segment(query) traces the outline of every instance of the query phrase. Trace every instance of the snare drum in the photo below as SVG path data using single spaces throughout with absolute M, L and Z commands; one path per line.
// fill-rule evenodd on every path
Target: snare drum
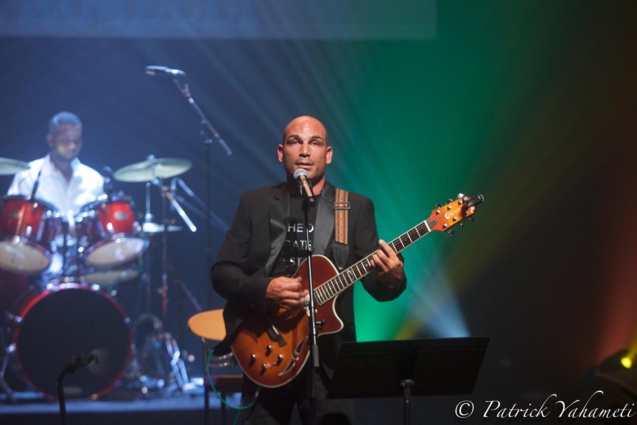
M 31 294 L 12 316 L 11 328 L 15 351 L 16 364 L 24 377 L 36 390 L 57 398 L 57 377 L 74 356 L 95 354 L 97 360 L 65 377 L 64 393 L 68 397 L 86 397 L 95 398 L 105 394 L 121 379 L 131 358 L 131 335 L 128 318 L 113 298 L 88 286 L 76 284 L 64 284 L 37 294 Z
M 137 221 L 131 209 L 130 199 L 122 197 L 101 197 L 96 201 L 82 207 L 76 219 L 78 231 L 82 241 L 84 258 L 89 266 L 100 268 L 119 265 L 129 262 L 141 255 L 148 245 L 148 240 L 141 236 L 141 227 Z
M 51 260 L 52 241 L 59 229 L 60 221 L 60 215 L 53 206 L 40 200 L 30 200 L 21 195 L 4 197 L 0 219 L 0 268 L 17 273 L 32 274 L 40 273 L 49 267 Z
M 117 284 L 129 281 L 138 277 L 143 270 L 142 259 L 141 256 L 129 262 L 118 266 L 102 269 L 90 268 L 83 271 L 82 281 L 87 284 L 95 284 L 99 286 L 104 290 L 112 290 Z

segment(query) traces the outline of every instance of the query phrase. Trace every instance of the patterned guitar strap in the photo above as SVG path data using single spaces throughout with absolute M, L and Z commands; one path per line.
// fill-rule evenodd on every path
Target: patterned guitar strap
M 350 208 L 350 204 L 348 200 L 348 192 L 337 188 L 336 191 L 336 199 L 333 205 L 335 213 L 335 228 L 333 247 L 334 257 L 338 271 L 342 271 L 345 267 L 348 255 L 348 212 Z

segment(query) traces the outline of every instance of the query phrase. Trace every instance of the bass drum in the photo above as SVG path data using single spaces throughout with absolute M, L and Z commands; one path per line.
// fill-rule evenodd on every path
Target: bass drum
M 39 392 L 57 399 L 57 377 L 73 357 L 94 354 L 97 359 L 85 367 L 78 368 L 73 374 L 66 375 L 64 382 L 64 393 L 66 397 L 97 398 L 109 392 L 122 377 L 131 358 L 131 336 L 128 318 L 113 298 L 88 286 L 76 284 L 62 284 L 27 299 L 13 316 L 12 331 L 16 364 L 26 380 Z

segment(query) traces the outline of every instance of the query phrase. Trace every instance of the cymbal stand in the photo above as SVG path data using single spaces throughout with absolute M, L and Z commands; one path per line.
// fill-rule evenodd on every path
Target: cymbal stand
M 146 266 L 144 272 L 143 276 L 145 287 L 146 309 L 146 313 L 150 314 L 152 310 L 151 287 L 150 261 L 150 257 L 149 250 L 146 250 L 143 255 L 144 255 L 144 259 L 143 264 Z M 144 223 L 148 223 L 153 222 L 154 217 L 151 212 L 151 205 L 150 190 L 151 184 L 148 180 L 145 184 L 145 206 Z
M 161 182 L 160 179 L 155 178 L 151 182 L 160 189 L 162 194 L 162 209 L 164 230 L 162 233 L 162 273 L 161 271 L 162 287 L 160 290 L 160 294 L 162 297 L 162 316 L 165 322 L 167 320 L 168 308 L 168 292 L 167 269 L 167 224 L 166 226 L 167 215 L 166 208 L 167 210 L 166 200 L 168 200 L 180 216 L 184 222 L 193 233 L 196 232 L 197 228 L 180 205 L 173 195 L 170 189 Z
M 212 210 L 206 211 L 207 209 L 206 203 L 200 199 L 184 181 L 184 180 L 178 177 L 174 177 L 171 181 L 171 184 L 173 195 L 180 203 L 189 208 L 192 213 L 204 219 L 209 218 L 210 222 L 208 222 L 222 232 L 226 232 L 230 227 L 217 215 Z M 186 194 L 194 201 L 194 205 L 176 193 L 177 186 L 181 187 Z

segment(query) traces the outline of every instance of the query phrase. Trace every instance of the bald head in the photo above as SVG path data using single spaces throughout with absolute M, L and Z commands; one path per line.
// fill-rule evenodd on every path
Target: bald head
M 283 143 L 290 133 L 299 129 L 299 128 L 307 126 L 308 128 L 312 128 L 314 132 L 321 135 L 327 144 L 327 132 L 325 128 L 321 122 L 317 119 L 313 117 L 309 116 L 299 116 L 290 121 L 287 125 L 284 130 L 283 137 Z
M 326 166 L 332 162 L 332 148 L 328 146 L 326 129 L 320 121 L 310 116 L 299 116 L 291 121 L 285 128 L 282 143 L 277 147 L 278 158 L 286 170 L 288 181 L 294 182 L 293 174 L 296 170 L 301 168 L 306 170 L 314 186 L 314 190 L 317 195 L 324 185 Z

